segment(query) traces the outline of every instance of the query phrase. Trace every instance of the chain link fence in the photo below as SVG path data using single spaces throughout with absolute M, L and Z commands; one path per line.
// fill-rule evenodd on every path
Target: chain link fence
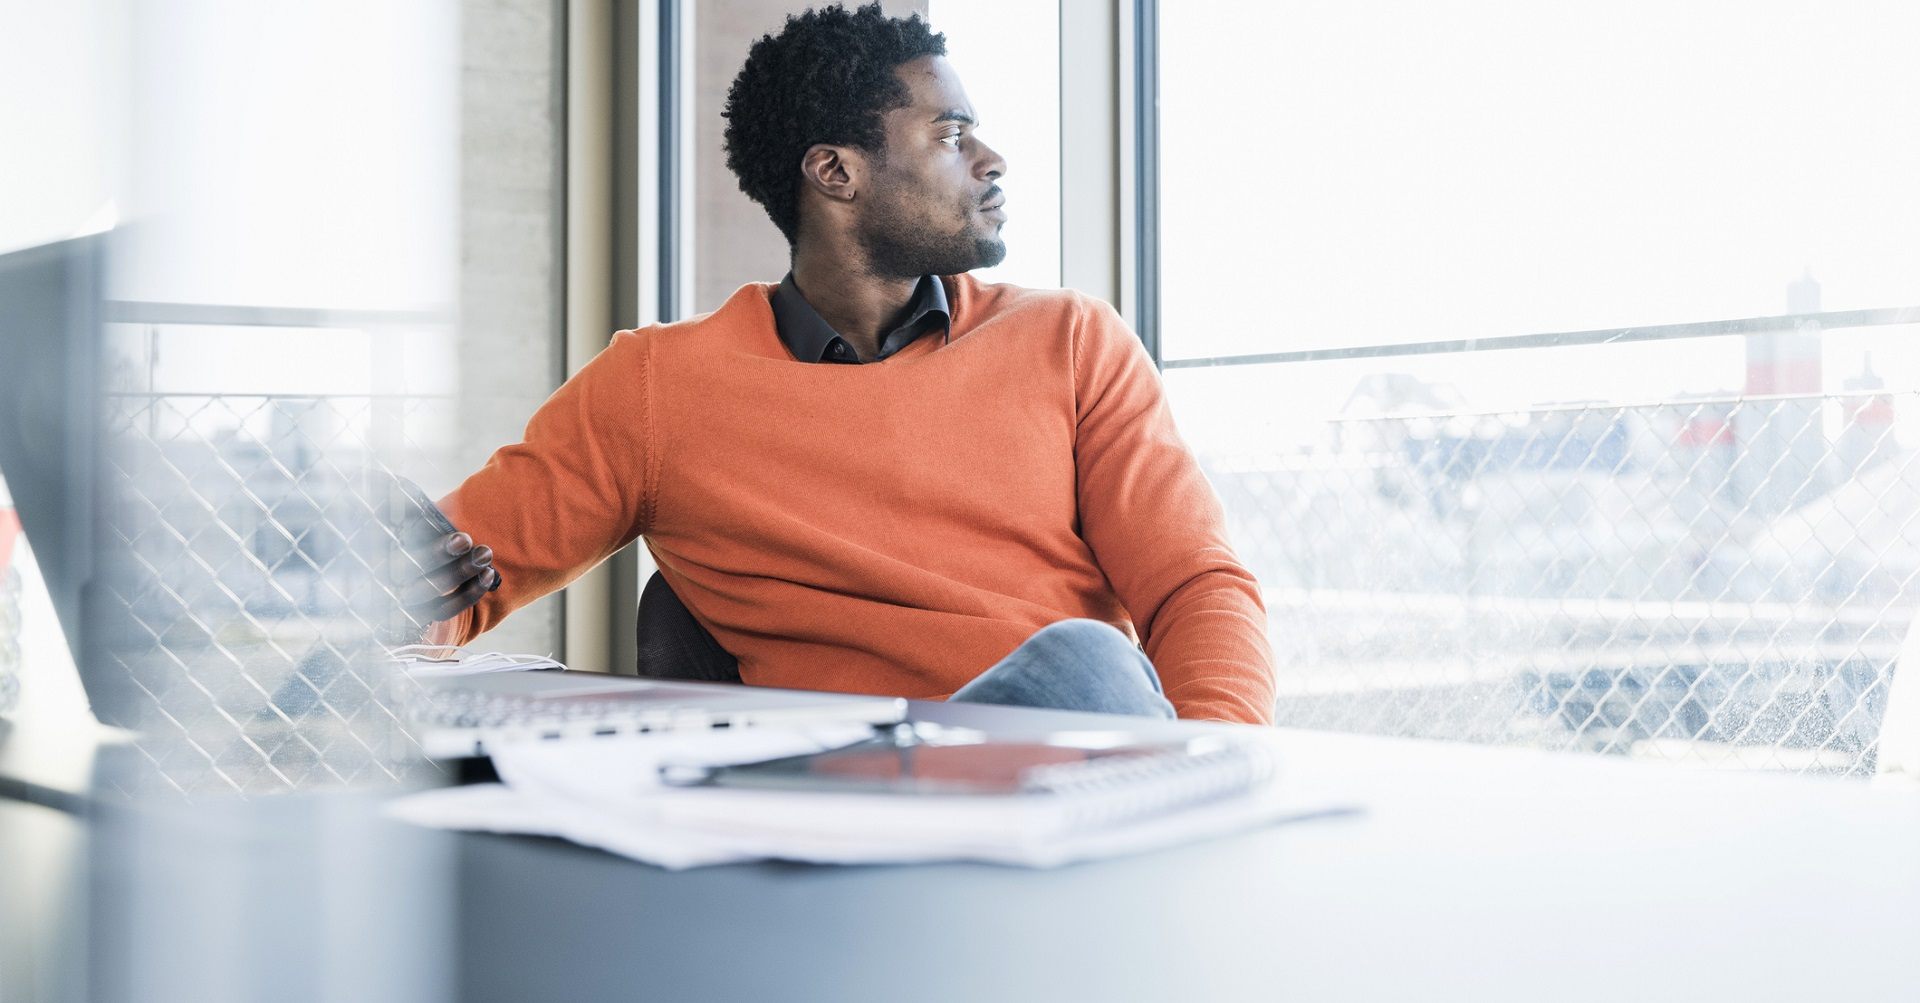
M 1920 461 L 1896 441 L 1894 416 L 1920 408 L 1914 392 L 1704 397 L 1634 405 L 1591 403 L 1506 411 L 1345 417 L 1325 423 L 1317 442 L 1282 454 L 1202 457 L 1228 512 L 1237 546 L 1266 589 L 1280 678 L 1279 721 L 1297 726 L 1621 754 L 1705 765 L 1843 773 L 1871 773 L 1888 684 L 1920 593 Z
M 399 780 L 422 765 L 396 710 L 398 681 L 375 637 L 397 608 L 378 571 L 397 551 L 364 475 L 388 465 L 417 477 L 426 458 L 410 447 L 406 431 L 432 419 L 445 402 L 419 397 L 114 394 L 106 398 L 105 546 L 100 577 L 117 622 L 100 683 L 115 695 L 107 716 L 135 730 L 148 774 L 125 782 L 189 795 L 349 786 Z

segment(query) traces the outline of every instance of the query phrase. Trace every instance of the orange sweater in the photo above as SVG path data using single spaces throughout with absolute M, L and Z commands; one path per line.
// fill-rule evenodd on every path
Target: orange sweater
M 502 448 L 442 503 L 453 522 L 493 549 L 505 586 L 433 632 L 439 641 L 464 644 L 524 604 L 561 587 L 638 537 L 644 537 L 668 584 L 738 662 L 743 681 L 767 686 L 944 698 L 1011 651 L 1039 627 L 1072 616 L 1108 621 L 1142 642 L 1181 717 L 1269 722 L 1274 695 L 1264 612 L 1255 581 L 1230 550 L 1218 501 L 1176 432 L 1158 377 L 1142 346 L 1108 305 L 1075 292 L 1029 290 L 949 277 L 950 339 L 923 336 L 886 361 L 854 366 L 795 362 L 777 336 L 767 284 L 744 285 L 715 313 L 673 324 L 622 333 L 534 414 L 523 442 Z

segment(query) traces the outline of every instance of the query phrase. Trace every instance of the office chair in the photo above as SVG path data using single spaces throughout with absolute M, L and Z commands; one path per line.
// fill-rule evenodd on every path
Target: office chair
M 691 614 L 663 578 L 656 571 L 645 584 L 638 605 L 636 624 L 637 675 L 646 678 L 740 683 L 738 663 Z

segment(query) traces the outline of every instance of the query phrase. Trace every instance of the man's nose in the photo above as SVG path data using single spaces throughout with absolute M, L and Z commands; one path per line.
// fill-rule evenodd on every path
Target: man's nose
M 996 151 L 981 142 L 980 147 L 981 154 L 976 162 L 976 175 L 990 181 L 995 180 L 1004 175 L 1007 169 L 1006 160 Z

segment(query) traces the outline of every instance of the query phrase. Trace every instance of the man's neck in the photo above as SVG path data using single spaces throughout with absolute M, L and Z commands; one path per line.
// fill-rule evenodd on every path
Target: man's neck
M 795 283 L 810 306 L 867 361 L 877 357 L 883 336 L 904 320 L 918 283 L 918 277 L 900 279 L 875 276 L 861 262 L 845 254 L 836 255 L 810 249 L 796 253 L 792 264 Z

